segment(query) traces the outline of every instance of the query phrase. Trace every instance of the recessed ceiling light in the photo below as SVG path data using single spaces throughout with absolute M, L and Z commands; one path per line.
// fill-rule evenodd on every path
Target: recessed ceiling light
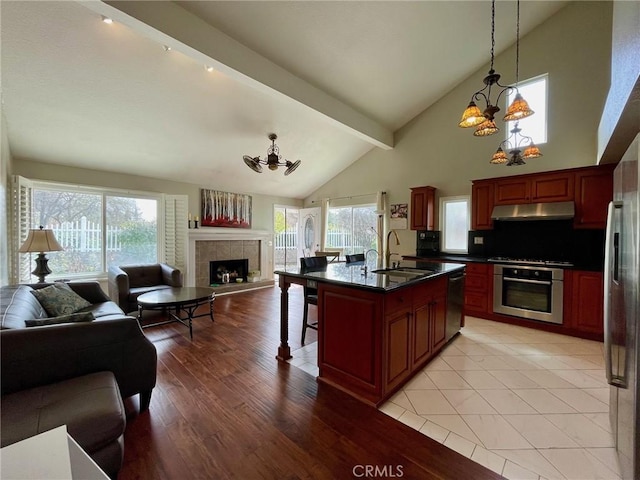
M 107 24 L 112 24 L 113 22 L 114 21 L 110 18 L 103 15 L 102 18 L 101 16 L 103 22 Z
M 172 50 L 172 48 L 170 46 L 166 45 L 163 46 L 163 47 L 166 52 L 168 52 Z
M 213 72 L 214 70 L 215 69 L 211 66 L 205 65 L 205 68 L 207 72 Z

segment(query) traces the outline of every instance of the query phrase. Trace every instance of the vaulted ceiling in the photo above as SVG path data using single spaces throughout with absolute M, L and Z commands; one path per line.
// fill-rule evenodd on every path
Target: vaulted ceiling
M 12 155 L 17 158 L 173 180 L 232 191 L 304 198 L 373 148 L 393 148 L 393 132 L 431 105 L 467 77 L 489 63 L 491 2 L 485 1 L 358 2 L 186 1 L 182 2 L 112 1 L 5 1 L 0 2 L 2 100 Z M 276 141 L 283 159 L 303 161 L 297 170 L 285 178 L 282 169 L 255 174 L 242 162 L 243 155 L 266 157 L 271 131 L 279 135 Z M 496 2 L 496 53 L 515 42 L 515 1 Z M 521 3 L 521 37 L 565 5 L 565 1 L 528 1 Z M 114 18 L 111 25 L 101 22 L 101 14 Z

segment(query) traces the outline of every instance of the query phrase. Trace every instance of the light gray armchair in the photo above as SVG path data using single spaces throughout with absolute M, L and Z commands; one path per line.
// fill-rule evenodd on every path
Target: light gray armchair
M 179 287 L 183 287 L 183 276 L 179 269 L 163 263 L 157 264 L 117 266 L 110 267 L 108 273 L 108 284 L 109 296 L 126 312 L 133 312 L 138 309 L 137 298 L 144 293 L 165 288 Z

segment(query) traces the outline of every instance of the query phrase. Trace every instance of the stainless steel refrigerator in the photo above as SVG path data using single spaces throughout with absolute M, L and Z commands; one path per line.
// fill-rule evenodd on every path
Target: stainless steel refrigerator
M 640 135 L 638 135 L 614 171 L 614 197 L 609 207 L 606 238 L 604 287 L 605 291 L 604 313 L 605 331 L 605 359 L 607 380 L 610 385 L 610 419 L 614 434 L 622 476 L 624 480 L 640 479 L 640 394 L 638 376 L 640 368 L 639 360 L 640 356 L 639 279 L 640 244 L 639 175 L 638 170 Z

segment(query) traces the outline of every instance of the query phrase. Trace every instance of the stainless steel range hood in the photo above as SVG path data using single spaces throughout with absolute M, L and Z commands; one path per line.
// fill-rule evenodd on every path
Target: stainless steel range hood
M 494 207 L 492 214 L 492 220 L 512 221 L 535 220 L 557 220 L 570 219 L 575 216 L 575 207 L 574 202 L 556 202 L 552 203 L 538 203 L 528 204 L 502 205 Z

